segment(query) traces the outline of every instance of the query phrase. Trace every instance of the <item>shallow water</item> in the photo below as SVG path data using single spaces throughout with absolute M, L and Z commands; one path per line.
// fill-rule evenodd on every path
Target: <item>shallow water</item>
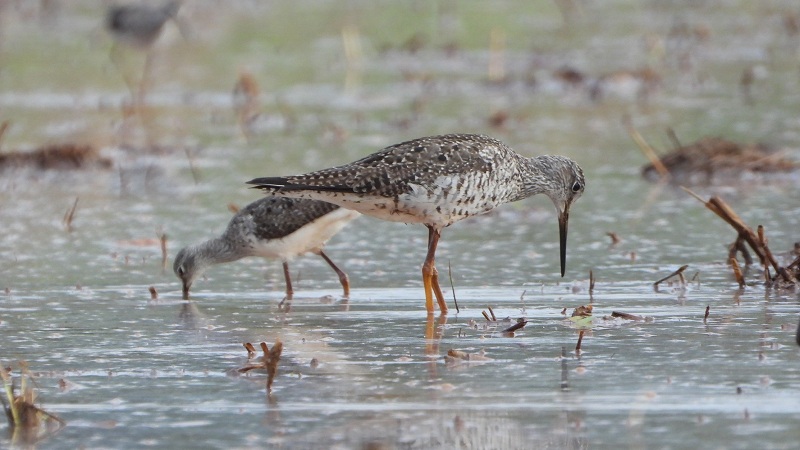
M 218 2 L 197 0 L 180 11 L 190 26 L 185 38 L 171 25 L 157 45 L 146 114 L 124 115 L 129 96 L 119 70 L 109 60 L 110 39 L 102 32 L 100 2 L 73 2 L 43 17 L 33 2 L 8 6 L 0 14 L 0 119 L 12 124 L 1 142 L 3 151 L 65 141 L 90 142 L 115 161 L 114 170 L 75 173 L 6 171 L 0 177 L 0 297 L 0 360 L 7 365 L 23 359 L 36 374 L 43 407 L 65 419 L 68 427 L 37 445 L 42 448 L 110 448 L 202 446 L 210 448 L 357 448 L 376 444 L 391 448 L 512 448 L 661 447 L 793 448 L 798 438 L 800 352 L 794 341 L 799 309 L 796 292 L 765 289 L 758 268 L 750 268 L 747 288 L 739 289 L 725 260 L 734 231 L 679 188 L 645 183 L 638 170 L 646 161 L 624 130 L 625 115 L 661 151 L 671 146 L 663 130 L 671 126 L 683 142 L 714 134 L 742 142 L 767 141 L 798 157 L 798 36 L 782 24 L 799 13 L 793 2 L 586 2 L 566 21 L 552 2 L 417 6 L 296 2 L 293 8 L 237 2 L 220 13 Z M 158 234 L 166 233 L 170 259 L 181 246 L 221 233 L 230 217 L 227 204 L 243 205 L 259 196 L 242 183 L 252 177 L 305 171 L 349 161 L 404 139 L 458 130 L 495 135 L 525 155 L 556 151 L 578 160 L 587 173 L 587 191 L 571 213 L 567 277 L 559 278 L 557 229 L 552 204 L 545 198 L 529 199 L 446 228 L 437 255 L 444 288 L 452 306 L 451 276 L 460 311 L 426 321 L 420 276 L 426 229 L 361 217 L 328 243 L 327 254 L 351 275 L 352 295 L 343 300 L 338 280 L 322 260 L 310 254 L 292 263 L 296 297 L 286 311 L 280 263 L 252 259 L 216 267 L 195 283 L 192 303 L 180 301 L 180 286 L 169 266 L 162 271 Z M 692 188 L 705 197 L 719 193 L 750 225 L 765 224 L 772 250 L 788 261 L 800 215 L 797 179 L 785 178 Z M 648 64 L 662 74 L 662 84 L 644 99 L 631 92 L 630 81 L 605 85 L 601 100 L 589 99 L 589 84 L 568 88 L 551 74 L 567 64 L 592 77 Z M 231 112 L 229 95 L 241 67 L 250 70 L 261 85 L 261 114 L 247 143 Z M 272 394 L 265 395 L 265 374 L 233 375 L 248 363 L 242 343 L 278 340 L 285 346 Z M 487 81 L 491 29 L 505 30 L 505 82 Z M 566 318 L 574 308 L 591 302 L 596 316 L 577 353 L 578 327 Z M 527 318 L 528 325 L 512 337 L 497 332 L 512 322 L 488 328 L 481 312 L 491 307 L 498 318 Z M 342 29 L 357 30 L 362 56 L 348 60 L 343 54 Z M 451 365 L 442 358 L 450 348 L 485 355 L 486 360 Z M 689 285 L 651 285 L 685 263 Z M 649 317 L 645 323 L 602 319 L 614 310 Z M 741 94 L 741 73 L 755 67 L 750 101 Z M 71 232 L 60 221 L 77 197 L 79 201 Z M 417 32 L 423 38 L 416 53 L 402 47 Z M 128 51 L 125 62 L 135 70 L 143 55 Z M 499 110 L 509 115 L 499 128 L 488 121 Z M 618 233 L 623 242 L 611 247 L 608 232 Z M 590 295 L 589 270 L 598 281 Z

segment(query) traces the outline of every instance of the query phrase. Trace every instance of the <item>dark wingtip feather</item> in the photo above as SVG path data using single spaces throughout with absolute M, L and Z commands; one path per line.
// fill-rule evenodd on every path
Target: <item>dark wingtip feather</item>
M 246 184 L 260 185 L 279 188 L 285 185 L 288 179 L 281 177 L 262 177 L 260 178 L 256 178 L 246 182 Z
M 278 190 L 286 186 L 287 179 L 279 177 L 263 177 L 261 178 L 257 178 L 246 182 L 246 184 L 251 184 L 253 189 L 259 189 L 269 191 L 273 191 Z

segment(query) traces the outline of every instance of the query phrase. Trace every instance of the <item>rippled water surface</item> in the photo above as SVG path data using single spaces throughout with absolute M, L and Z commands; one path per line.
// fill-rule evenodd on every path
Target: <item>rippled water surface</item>
M 795 341 L 799 308 L 796 292 L 764 288 L 760 268 L 750 267 L 745 289 L 739 289 L 725 260 L 736 232 L 681 189 L 645 182 L 638 172 L 647 161 L 626 131 L 627 120 L 660 152 L 671 148 L 670 127 L 684 144 L 709 135 L 743 142 L 766 142 L 798 160 L 800 121 L 798 65 L 800 10 L 793 1 L 508 2 L 379 4 L 368 2 L 224 2 L 196 0 L 180 8 L 181 31 L 171 22 L 154 47 L 145 110 L 133 109 L 125 77 L 139 77 L 145 54 L 122 47 L 111 63 L 112 42 L 102 26 L 104 2 L 0 2 L 0 121 L 10 124 L 0 142 L 3 152 L 66 142 L 91 144 L 112 161 L 112 168 L 72 172 L 7 169 L 0 174 L 0 359 L 7 366 L 24 360 L 36 375 L 42 407 L 68 422 L 61 432 L 35 444 L 41 448 L 589 448 L 795 448 L 800 437 L 800 352 Z M 229 204 L 241 206 L 260 197 L 243 183 L 253 177 L 301 172 L 348 162 L 405 139 L 449 132 L 486 132 L 526 155 L 561 153 L 579 161 L 587 175 L 586 193 L 571 209 L 567 277 L 559 278 L 556 217 L 549 199 L 532 198 L 446 228 L 436 258 L 451 311 L 446 317 L 426 318 L 420 273 L 427 237 L 424 227 L 359 218 L 328 243 L 327 254 L 351 275 L 352 295 L 344 300 L 338 280 L 322 260 L 312 254 L 292 262 L 296 299 L 286 305 L 280 262 L 251 259 L 215 267 L 195 283 L 192 302 L 182 302 L 170 259 L 183 246 L 221 233 L 230 217 Z M 701 196 L 722 195 L 750 226 L 765 225 L 771 248 L 787 264 L 800 220 L 798 179 L 792 175 L 692 186 Z M 243 344 L 278 341 L 285 346 L 271 394 L 266 394 L 264 373 L 237 374 L 248 362 Z M 246 140 L 232 110 L 230 93 L 241 71 L 250 72 L 260 87 L 259 106 Z M 574 308 L 592 303 L 595 314 L 576 353 L 580 327 L 568 319 Z M 652 68 L 661 80 L 649 87 L 616 71 Z M 687 286 L 652 284 L 686 263 Z M 554 74 L 567 66 L 583 73 L 584 80 L 571 86 Z M 512 336 L 498 332 L 520 318 L 529 322 Z M 452 348 L 472 355 L 457 364 L 443 357 Z M 159 237 L 166 233 L 169 260 L 163 270 Z M 610 318 L 614 311 L 646 317 L 642 322 Z M 78 198 L 70 232 L 61 219 Z M 613 246 L 606 232 L 616 232 L 622 240 Z M 490 306 L 500 323 L 486 323 Z M 597 284 L 589 290 L 590 270 Z

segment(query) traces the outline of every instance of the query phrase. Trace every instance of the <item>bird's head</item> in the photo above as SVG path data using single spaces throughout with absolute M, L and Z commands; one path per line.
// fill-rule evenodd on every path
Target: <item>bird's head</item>
M 201 271 L 195 253 L 188 247 L 179 251 L 175 258 L 173 265 L 173 269 L 175 274 L 182 282 L 183 299 L 188 300 L 189 296 L 189 291 L 194 280 L 200 275 Z
M 560 246 L 560 266 L 562 278 L 565 274 L 566 260 L 566 249 L 569 213 L 571 205 L 583 194 L 585 187 L 585 179 L 582 169 L 571 159 L 561 156 L 549 155 L 538 157 L 540 169 L 544 173 L 545 185 L 542 192 L 549 196 L 557 209 L 558 215 Z

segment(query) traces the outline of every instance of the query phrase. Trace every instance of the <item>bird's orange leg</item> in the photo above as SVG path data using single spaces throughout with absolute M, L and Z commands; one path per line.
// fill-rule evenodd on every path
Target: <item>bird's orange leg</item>
M 284 261 L 283 264 L 283 269 L 285 278 L 286 286 L 286 299 L 291 300 L 293 296 L 293 289 L 289 269 L 288 262 Z
M 439 231 L 429 226 L 428 253 L 422 268 L 423 282 L 426 299 L 426 310 L 429 315 L 434 313 L 433 298 L 435 293 L 442 314 L 447 313 L 447 309 L 441 289 L 438 282 L 438 272 L 435 266 L 435 254 L 440 235 Z
M 433 293 L 435 294 L 440 310 L 441 314 L 446 314 L 448 311 L 448 309 L 443 293 L 439 284 L 438 270 L 434 266 L 433 270 L 432 281 Z
M 341 284 L 343 288 L 343 295 L 345 298 L 349 297 L 350 289 L 348 276 L 345 272 L 338 268 L 334 262 L 321 250 L 317 253 L 322 257 L 337 274 L 339 278 Z

